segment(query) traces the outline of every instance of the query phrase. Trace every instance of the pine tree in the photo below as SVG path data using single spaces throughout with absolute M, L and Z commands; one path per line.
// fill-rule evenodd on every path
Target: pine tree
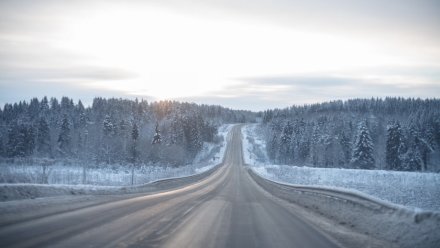
M 58 139 L 58 147 L 60 152 L 64 155 L 66 155 L 70 153 L 71 144 L 71 140 L 70 125 L 69 121 L 67 118 L 67 116 L 65 116 L 62 121 L 62 123 L 60 133 Z
M 48 114 L 49 110 L 49 104 L 48 100 L 46 96 L 44 96 L 40 103 L 40 113 L 42 116 L 46 116 Z
M 293 158 L 293 154 L 292 139 L 293 127 L 290 121 L 288 121 L 284 127 L 280 139 L 280 150 L 279 154 L 281 162 L 284 163 L 289 163 L 291 162 Z
M 374 169 L 375 161 L 373 157 L 373 144 L 371 139 L 370 134 L 365 122 L 362 122 L 359 128 L 357 138 L 355 144 L 351 163 L 357 168 L 364 169 Z
M 132 163 L 135 163 L 136 159 L 137 161 L 138 154 L 138 150 L 137 146 L 139 135 L 139 131 L 138 127 L 136 123 L 134 123 L 132 128 L 131 135 L 132 142 L 131 149 L 131 155 Z
M 312 131 L 311 143 L 310 152 L 310 159 L 313 165 L 317 166 L 319 162 L 320 153 L 319 150 L 321 136 L 321 132 L 320 127 L 318 124 L 312 123 L 313 126 Z
M 4 150 L 4 146 L 2 137 L 0 137 L 0 157 L 5 157 L 6 155 Z
M 181 118 L 179 116 L 175 115 L 171 123 L 171 128 L 170 141 L 169 139 L 170 145 L 183 145 L 185 142 L 183 126 Z
M 419 146 L 418 142 L 416 137 L 416 140 L 414 144 L 409 147 L 407 151 L 402 157 L 402 164 L 401 169 L 405 171 L 419 171 L 422 169 L 423 163 L 422 157 L 420 153 Z
M 15 122 L 10 129 L 8 131 L 7 153 L 9 157 L 23 157 L 26 155 L 25 132 L 22 126 L 23 125 L 19 125 Z
M 271 138 L 268 144 L 266 150 L 267 148 L 267 153 L 269 158 L 273 160 L 277 160 L 276 159 L 278 155 L 278 138 L 275 132 L 272 132 Z
M 162 140 L 159 128 L 158 127 L 158 123 L 156 123 L 155 134 L 153 137 L 152 145 L 153 144 L 160 144 Z
M 83 112 L 82 111 L 79 115 L 79 126 L 77 126 L 81 129 L 86 127 L 87 125 L 87 118 L 85 113 Z
M 103 137 L 101 145 L 101 152 L 102 150 L 101 158 L 102 160 L 106 160 L 107 164 L 110 164 L 115 157 L 117 152 L 114 147 L 115 147 L 114 137 L 115 133 L 116 127 L 113 123 L 110 116 L 106 115 L 102 123 L 102 128 L 104 136 Z
M 49 125 L 43 116 L 38 123 L 37 140 L 37 150 L 40 155 L 44 155 L 49 156 L 51 155 L 50 134 Z
M 344 163 L 349 163 L 351 155 L 351 144 L 350 140 L 344 131 L 342 131 L 339 138 L 340 144 L 344 158 Z
M 402 134 L 401 129 L 399 123 L 395 123 L 397 124 L 388 125 L 387 129 L 386 152 L 386 168 L 390 170 L 400 170 L 401 168 L 400 148 L 402 144 Z
M 6 152 L 9 157 L 23 157 L 32 155 L 35 147 L 35 137 L 34 132 L 32 126 L 24 124 L 20 124 L 14 123 L 8 131 L 8 137 L 7 148 Z
M 32 125 L 26 125 L 23 127 L 25 142 L 25 155 L 28 156 L 32 155 L 34 151 L 35 147 L 35 133 L 34 129 Z
M 114 130 L 115 128 L 113 124 L 109 115 L 106 115 L 103 121 L 103 132 L 106 137 L 112 136 L 114 134 Z
M 131 151 L 132 159 L 131 181 L 131 184 L 134 185 L 134 176 L 135 172 L 136 162 L 138 158 L 138 144 L 139 132 L 138 127 L 136 123 L 134 123 L 132 129 L 131 135 L 132 141 Z
M 198 126 L 195 123 L 190 129 L 189 147 L 189 151 L 195 156 L 198 151 L 202 148 L 202 143 L 200 135 Z
M 30 120 L 34 120 L 39 116 L 40 110 L 40 103 L 37 98 L 32 98 L 30 102 L 28 112 L 28 116 L 32 119 Z

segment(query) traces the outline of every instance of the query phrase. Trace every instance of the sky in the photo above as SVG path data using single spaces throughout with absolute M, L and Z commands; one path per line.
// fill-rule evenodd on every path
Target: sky
M 88 104 L 95 97 L 137 98 L 152 101 L 169 99 L 209 104 L 217 104 L 236 109 L 260 110 L 341 99 L 395 96 L 429 98 L 440 97 L 440 1 L 434 0 L 332 0 L 206 0 L 202 1 L 168 0 L 125 1 L 119 0 L 77 0 L 67 1 L 45 0 L 0 0 L 0 105 L 43 96 L 55 97 L 68 96 Z

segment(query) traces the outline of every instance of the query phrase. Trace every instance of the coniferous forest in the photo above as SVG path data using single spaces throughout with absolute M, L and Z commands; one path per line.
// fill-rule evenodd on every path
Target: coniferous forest
M 72 99 L 65 97 L 58 99 L 45 97 L 41 99 L 33 98 L 30 102 L 24 101 L 12 104 L 5 104 L 4 108 L 0 110 L 0 156 L 5 160 L 13 161 L 19 159 L 33 159 L 46 158 L 54 160 L 80 160 L 98 164 L 132 163 L 155 164 L 174 166 L 180 166 L 191 162 L 202 147 L 203 142 L 217 142 L 217 128 L 222 124 L 227 123 L 248 122 L 255 119 L 255 114 L 248 111 L 239 111 L 211 105 L 201 105 L 171 101 L 165 101 L 149 103 L 145 101 L 117 99 L 95 98 L 90 107 L 85 107 L 80 100 L 75 104 Z
M 412 171 L 440 171 L 440 104 L 440 99 L 414 99 L 394 98 L 376 99 L 356 99 L 345 101 L 336 101 L 264 111 L 262 117 L 267 151 L 269 158 L 273 163 L 306 166 L 344 168 L 376 169 Z
M 72 99 L 64 96 L 60 99 L 43 97 L 6 105 L 0 111 L 0 156 L 5 160 L 49 158 L 55 160 L 73 159 L 99 164 L 131 163 L 156 164 L 178 166 L 190 163 L 201 149 L 203 142 L 217 142 L 217 129 L 221 124 L 253 122 L 257 119 L 261 120 L 268 155 L 271 163 L 332 168 L 348 168 L 416 171 L 440 171 L 440 99 L 408 99 L 400 98 L 370 99 L 356 99 L 344 101 L 336 101 L 256 112 L 233 110 L 219 106 L 169 101 L 151 102 L 134 100 L 95 98 L 90 107 L 85 107 L 80 100 L 75 104 Z

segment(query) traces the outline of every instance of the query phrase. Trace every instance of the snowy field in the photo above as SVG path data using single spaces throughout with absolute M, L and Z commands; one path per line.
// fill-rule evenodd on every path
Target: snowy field
M 130 185 L 132 176 L 130 165 L 85 165 L 80 162 L 69 161 L 69 165 L 58 163 L 46 166 L 30 164 L 26 162 L 19 164 L 10 164 L 6 163 L 0 164 L 0 184 L 14 184 L 18 183 L 35 184 L 80 185 L 119 186 L 123 186 Z M 134 184 L 143 184 L 167 178 L 183 177 L 204 172 L 220 163 L 225 151 L 226 145 L 226 137 L 232 126 L 233 125 L 224 125 L 219 128 L 219 135 L 223 137 L 221 142 L 218 144 L 205 143 L 202 150 L 195 159 L 195 163 L 179 167 L 173 167 L 145 165 L 138 166 L 135 170 L 134 177 Z
M 245 161 L 255 172 L 264 177 L 271 180 L 291 184 L 320 186 L 349 189 L 365 193 L 374 197 L 411 208 L 416 208 L 428 210 L 440 211 L 440 173 L 403 172 L 376 170 L 343 169 L 331 168 L 317 168 L 269 164 L 265 149 L 265 144 L 258 134 L 262 134 L 257 124 L 244 126 L 243 129 L 243 145 Z

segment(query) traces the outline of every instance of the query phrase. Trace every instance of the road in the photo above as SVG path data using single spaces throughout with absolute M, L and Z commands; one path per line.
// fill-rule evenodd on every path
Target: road
M 339 247 L 326 236 L 305 222 L 284 202 L 276 199 L 258 186 L 249 175 L 243 165 L 240 127 L 236 126 L 232 129 L 223 165 L 207 178 L 196 183 L 174 190 L 160 193 L 120 200 L 82 208 L 67 212 L 50 215 L 40 218 L 15 223 L 0 227 L 0 247 L 204 247 Z

